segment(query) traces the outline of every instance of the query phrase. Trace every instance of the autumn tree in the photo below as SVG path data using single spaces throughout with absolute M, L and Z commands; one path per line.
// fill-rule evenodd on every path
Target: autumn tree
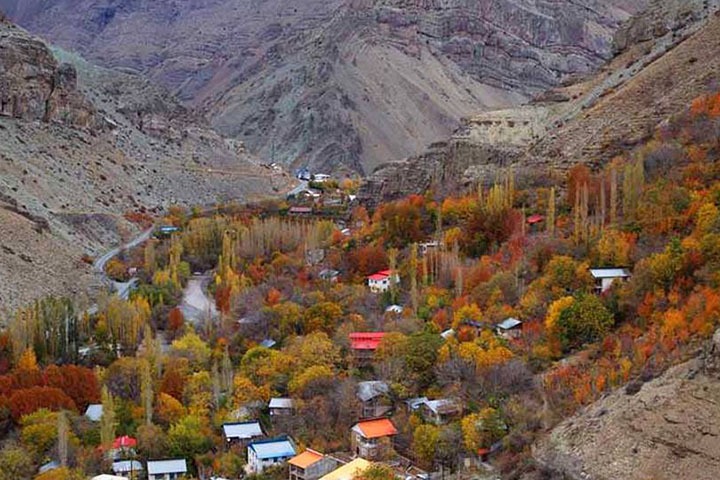
M 412 448 L 420 461 L 425 465 L 431 467 L 433 462 L 438 445 L 440 434 L 438 427 L 430 424 L 422 424 L 414 429 L 413 436 Z
M 481 410 L 480 412 L 468 415 L 462 419 L 461 424 L 463 435 L 464 443 L 467 450 L 474 453 L 483 448 L 488 448 L 494 443 L 499 440 L 505 435 L 506 427 L 504 422 L 500 414 L 496 409 L 488 407 Z
M 579 294 L 570 306 L 561 312 L 555 326 L 558 337 L 565 350 L 579 346 L 586 342 L 591 342 L 599 339 L 607 333 L 614 323 L 613 315 L 607 309 L 596 295 L 588 294 Z
M 105 448 L 109 448 L 115 438 L 116 421 L 115 400 L 107 387 L 103 387 L 102 392 L 102 400 L 103 414 L 100 420 L 100 431 L 101 445 Z

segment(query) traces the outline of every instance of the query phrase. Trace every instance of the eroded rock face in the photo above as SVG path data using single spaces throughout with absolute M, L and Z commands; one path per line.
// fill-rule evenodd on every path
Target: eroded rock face
M 629 15 L 646 4 L 647 0 L 343 0 L 297 0 L 180 2 L 167 0 L 137 0 L 132 2 L 73 0 L 0 0 L 0 8 L 29 29 L 106 66 L 134 69 L 166 85 L 191 104 L 201 106 L 218 130 L 244 141 L 249 150 L 265 158 L 294 165 L 309 165 L 314 169 L 368 173 L 381 164 L 420 154 L 426 145 L 448 138 L 462 118 L 484 110 L 510 107 L 572 75 L 589 73 L 610 57 L 612 34 Z
M 545 467 L 572 480 L 638 480 L 651 478 L 659 480 L 690 478 L 697 480 L 715 480 L 720 470 L 720 404 L 720 378 L 717 373 L 720 356 L 720 331 L 701 354 L 694 360 L 671 369 L 658 378 L 643 384 L 639 391 L 623 389 L 617 390 L 556 427 L 534 450 L 534 457 Z
M 58 122 L 83 127 L 90 125 L 94 119 L 94 109 L 77 90 L 77 76 L 73 66 L 65 64 L 60 66 L 44 43 L 27 35 L 7 23 L 0 23 L 0 49 L 3 53 L 0 57 L 0 114 L 24 120 L 41 120 L 47 122 Z

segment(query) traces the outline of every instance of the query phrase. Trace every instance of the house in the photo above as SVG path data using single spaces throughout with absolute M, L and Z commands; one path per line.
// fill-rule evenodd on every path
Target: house
M 421 256 L 425 256 L 430 250 L 436 250 L 439 245 L 440 244 L 436 241 L 433 241 L 429 242 L 424 242 L 419 244 L 419 252 Z
M 169 238 L 173 234 L 179 232 L 181 229 L 178 227 L 170 225 L 164 225 L 157 228 L 154 234 L 155 238 Z
M 118 437 L 113 441 L 112 446 L 108 453 L 111 459 L 126 459 L 134 456 L 137 445 L 137 440 L 126 435 L 124 436 Z
M 541 215 L 537 214 L 536 214 L 529 216 L 526 220 L 527 224 L 532 228 L 536 228 L 536 226 L 540 225 L 545 221 L 545 217 Z
M 103 474 L 92 477 L 91 480 L 126 480 L 126 477 L 118 476 L 116 475 Z
M 456 418 L 462 416 L 463 410 L 462 405 L 457 401 L 450 399 L 439 399 L 424 402 L 419 409 L 426 421 L 434 423 L 438 425 L 447 423 Z
M 405 401 L 409 414 L 410 413 L 418 412 L 424 403 L 430 400 L 426 397 L 418 397 L 416 398 L 412 398 Z
M 522 333 L 522 321 L 511 317 L 506 319 L 502 322 L 496 325 L 496 331 L 498 336 L 502 337 L 506 339 L 515 339 L 520 337 Z
M 247 447 L 247 453 L 248 461 L 247 468 L 249 473 L 260 474 L 267 468 L 276 465 L 282 464 L 296 455 L 296 449 L 294 444 L 290 438 L 285 436 L 273 439 L 257 441 L 250 443 Z
M 595 291 L 598 293 L 604 293 L 609 289 L 616 280 L 621 281 L 627 280 L 631 275 L 628 269 L 619 267 L 615 267 L 611 268 L 591 268 L 590 272 L 595 280 Z
M 175 480 L 187 474 L 188 470 L 186 460 L 184 459 L 168 459 L 164 460 L 147 460 L 147 470 L 148 480 Z
M 236 422 L 223 424 L 223 435 L 228 445 L 237 444 L 244 446 L 248 443 L 254 440 L 265 436 L 263 429 L 258 421 L 250 421 L 246 422 Z
M 400 283 L 400 279 L 398 274 L 389 270 L 383 270 L 367 277 L 368 285 L 372 293 L 381 293 L 389 290 L 392 285 L 396 285 Z
M 389 306 L 385 308 L 385 313 L 390 313 L 394 314 L 399 315 L 403 313 L 404 309 L 401 305 L 394 304 Z
M 391 420 L 386 418 L 367 420 L 360 421 L 351 428 L 351 443 L 353 452 L 358 456 L 368 460 L 376 461 L 381 460 L 389 455 L 392 449 L 392 437 L 398 433 L 398 432 Z
M 143 471 L 143 466 L 139 461 L 135 460 L 121 460 L 113 462 L 112 469 L 115 475 L 123 478 L 130 479 L 134 479 L 138 478 Z
M 293 400 L 290 398 L 282 398 L 276 397 L 271 399 L 269 403 L 270 415 L 273 416 L 288 416 L 292 414 L 293 410 Z
M 290 215 L 301 216 L 308 216 L 312 214 L 313 208 L 309 207 L 294 206 L 290 208 L 289 213 Z
M 351 346 L 350 344 L 354 357 L 355 363 L 359 365 L 367 364 L 371 362 L 375 351 L 379 346 L 386 332 L 354 332 L 349 335 Z
M 353 480 L 361 473 L 368 468 L 371 464 L 370 462 L 362 458 L 357 458 L 320 478 L 320 480 Z
M 288 461 L 289 467 L 289 480 L 316 480 L 336 469 L 338 463 L 334 458 L 322 454 L 312 449 L 307 449 L 302 453 L 292 458 Z
M 297 170 L 296 170 L 295 174 L 296 178 L 300 180 L 307 181 L 311 180 L 312 177 L 310 172 L 308 168 L 304 167 Z
M 97 422 L 101 420 L 103 409 L 102 404 L 90 404 L 87 408 L 84 415 L 88 419 L 93 422 Z
M 50 471 L 55 470 L 61 467 L 61 464 L 57 461 L 51 461 L 46 463 L 39 467 L 38 472 L 38 474 L 43 474 Z
M 338 270 L 330 269 L 324 269 L 319 272 L 318 276 L 321 280 L 332 283 L 337 283 L 339 279 L 340 273 Z
M 323 183 L 329 180 L 330 180 L 331 176 L 327 174 L 319 173 L 314 175 L 312 180 L 317 183 Z
M 365 381 L 358 383 L 357 397 L 360 401 L 362 405 L 361 418 L 373 418 L 385 415 L 392 410 L 392 402 L 390 398 L 390 387 L 386 382 L 380 381 Z
M 455 330 L 451 328 L 444 331 L 440 334 L 441 336 L 444 340 L 448 340 L 450 338 L 455 336 Z
M 274 339 L 268 338 L 266 339 L 265 339 L 259 343 L 259 346 L 266 348 L 272 348 L 277 345 L 277 343 Z

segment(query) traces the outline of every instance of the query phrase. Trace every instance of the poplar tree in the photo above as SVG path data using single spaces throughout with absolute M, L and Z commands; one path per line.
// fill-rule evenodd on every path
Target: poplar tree
M 68 466 L 68 454 L 69 432 L 69 425 L 66 411 L 62 410 L 57 413 L 57 430 L 58 454 L 59 460 L 62 466 Z
M 555 234 L 556 213 L 555 192 L 555 187 L 551 187 L 549 192 L 548 205 L 547 217 L 546 222 L 546 229 L 548 234 L 553 235 Z
M 106 386 L 103 386 L 101 395 L 102 399 L 102 408 L 103 412 L 100 422 L 100 427 L 101 445 L 106 448 L 109 448 L 114 440 L 115 436 L 116 421 L 115 408 L 115 403 L 113 398 Z
M 416 315 L 419 307 L 419 295 L 417 278 L 418 260 L 418 247 L 417 243 L 413 243 L 410 248 L 410 253 L 409 264 L 411 304 L 413 313 L 413 315 Z

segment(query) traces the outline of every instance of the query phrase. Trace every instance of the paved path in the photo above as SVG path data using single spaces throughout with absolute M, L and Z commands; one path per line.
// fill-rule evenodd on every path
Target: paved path
M 210 276 L 204 275 L 202 276 L 194 276 L 189 279 L 183 295 L 183 299 L 180 308 L 186 320 L 194 324 L 206 319 L 213 319 L 218 317 L 218 312 L 214 301 L 207 296 L 206 289 L 211 280 Z

